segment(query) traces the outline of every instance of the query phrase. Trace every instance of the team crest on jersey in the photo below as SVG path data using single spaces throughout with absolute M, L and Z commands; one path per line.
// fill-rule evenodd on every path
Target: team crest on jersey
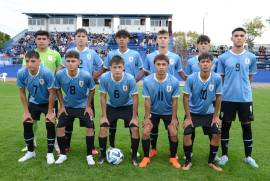
M 245 64 L 250 64 L 250 59 L 249 58 L 245 58 Z
M 172 91 L 172 87 L 173 86 L 169 85 L 167 87 L 166 85 L 166 90 L 168 93 Z
M 53 55 L 48 55 L 48 59 L 49 61 L 53 61 Z
M 123 86 L 123 91 L 127 92 L 128 90 L 128 86 L 126 85 Z
M 129 62 L 133 62 L 134 58 L 135 57 L 129 57 Z
M 82 87 L 84 86 L 84 81 L 79 81 L 79 86 Z
M 214 84 L 209 84 L 209 91 L 213 91 L 214 89 Z
M 170 66 L 171 65 L 175 64 L 174 63 L 174 59 L 169 59 Z
M 91 59 L 92 56 L 91 53 L 88 53 L 87 55 L 87 59 Z
M 44 79 L 39 79 L 39 81 L 40 85 L 44 85 Z

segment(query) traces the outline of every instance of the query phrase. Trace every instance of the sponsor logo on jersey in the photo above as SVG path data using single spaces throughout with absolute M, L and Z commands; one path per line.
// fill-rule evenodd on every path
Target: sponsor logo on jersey
M 245 62 L 244 60 L 245 64 L 250 64 L 250 59 L 249 58 L 245 58 Z
M 127 92 L 128 90 L 128 86 L 126 85 L 123 86 L 123 91 Z
M 209 91 L 213 91 L 214 89 L 214 84 L 209 84 Z
M 40 85 L 44 85 L 44 79 L 39 79 L 39 81 Z
M 82 87 L 84 86 L 84 81 L 79 81 L 79 86 Z
M 167 87 L 166 85 L 166 90 L 169 94 L 172 90 L 172 86 L 170 85 L 169 85 Z

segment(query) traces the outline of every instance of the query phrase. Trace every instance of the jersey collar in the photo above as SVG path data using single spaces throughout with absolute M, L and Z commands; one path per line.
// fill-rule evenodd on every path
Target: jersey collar
M 75 50 L 80 53 L 81 53 L 86 51 L 88 47 L 86 47 L 81 51 L 80 52 L 76 46 L 75 49 Z
M 164 80 L 160 81 L 157 79 L 156 74 L 155 72 L 154 74 L 154 78 L 157 82 L 162 83 L 166 81 L 168 77 L 168 73 L 166 73 L 166 76 Z
M 211 78 L 212 73 L 210 71 L 210 74 L 207 80 L 205 81 L 202 80 L 200 74 L 200 72 L 198 72 L 198 77 L 201 82 L 204 83 L 208 82 Z
M 117 49 L 117 51 L 118 53 L 122 55 L 127 53 L 127 51 L 128 53 L 130 49 L 129 48 L 124 52 L 123 53 L 119 51 L 121 50 Z
M 77 78 L 80 72 L 80 68 L 78 68 L 77 73 L 74 77 L 70 76 L 68 72 L 68 69 L 66 67 L 66 75 L 71 79 Z
M 160 54 L 159 50 L 156 50 L 156 54 L 159 55 Z M 168 56 L 170 52 L 171 51 L 166 51 L 168 52 L 164 55 Z
M 39 74 L 40 70 L 40 65 L 38 71 L 35 75 L 31 74 L 32 73 L 28 70 L 29 75 L 33 77 L 35 77 Z
M 111 73 L 111 78 L 113 81 L 118 83 L 122 81 L 123 80 L 125 75 L 123 71 L 122 75 L 122 78 L 118 81 L 116 81 L 113 77 L 112 71 Z
M 245 53 L 247 51 L 245 49 L 239 54 L 234 53 L 232 50 L 229 50 L 231 54 L 236 55 L 234 56 L 239 56 Z

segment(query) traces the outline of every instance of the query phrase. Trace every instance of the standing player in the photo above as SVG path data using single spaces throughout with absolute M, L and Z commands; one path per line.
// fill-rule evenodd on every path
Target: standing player
M 148 76 L 144 79 L 143 88 L 143 95 L 145 98 L 145 115 L 143 125 L 143 131 L 142 144 L 144 155 L 144 157 L 139 166 L 142 168 L 146 167 L 150 162 L 149 152 L 150 144 L 150 135 L 152 128 L 158 124 L 161 118 L 163 119 L 165 126 L 168 131 L 169 138 L 170 152 L 170 157 L 169 162 L 176 168 L 180 168 L 181 166 L 176 157 L 177 150 L 178 144 L 178 127 L 177 112 L 179 92 L 179 84 L 177 79 L 172 75 L 166 72 L 169 66 L 169 58 L 165 55 L 157 55 L 154 60 L 154 62 L 156 69 L 156 73 L 152 74 Z
M 221 87 L 222 86 L 221 77 L 217 74 L 211 71 L 212 64 L 213 58 L 210 54 L 206 53 L 202 53 L 198 58 L 199 61 L 200 71 L 194 73 L 190 75 L 185 83 L 183 100 L 184 108 L 186 114 L 185 119 L 183 123 L 184 134 L 183 141 L 183 146 L 186 158 L 186 162 L 182 168 L 184 170 L 189 170 L 192 165 L 191 158 L 192 146 L 192 141 L 191 136 L 195 131 L 195 127 L 202 127 L 205 134 L 211 134 L 210 147 L 208 163 L 209 167 L 217 171 L 222 171 L 222 169 L 216 164 L 214 159 L 218 151 L 219 144 L 220 138 L 220 133 L 219 126 L 221 126 L 221 122 L 218 116 L 218 114 L 221 102 L 221 96 L 222 92 Z M 215 107 L 213 107 L 213 100 L 215 100 Z
M 50 43 L 50 37 L 48 32 L 43 30 L 40 30 L 36 32 L 34 36 L 35 37 L 35 41 L 37 48 L 34 50 L 37 51 L 39 53 L 41 61 L 41 65 L 42 65 L 49 69 L 54 76 L 55 74 L 57 69 L 60 67 L 61 63 L 61 56 L 57 51 L 50 49 L 49 45 Z M 36 132 L 37 128 L 37 124 L 35 121 L 33 127 L 34 128 L 34 132 Z M 23 66 L 26 66 L 26 61 L 24 58 L 23 62 Z M 58 107 L 58 103 L 59 102 L 55 101 L 55 108 Z M 59 150 L 59 149 L 56 142 L 55 147 L 58 152 Z M 27 151 L 27 147 L 26 147 L 21 150 L 23 151 Z M 35 140 L 34 138 L 34 142 L 35 144 Z
M 89 73 L 83 70 L 79 69 L 80 59 L 79 52 L 70 50 L 65 55 L 66 68 L 58 71 L 55 77 L 55 84 L 57 95 L 60 105 L 59 117 L 59 121 L 57 127 L 57 138 L 60 149 L 60 155 L 58 159 L 55 163 L 60 164 L 64 162 L 67 158 L 66 153 L 66 148 L 65 127 L 73 122 L 75 118 L 79 118 L 81 127 L 85 127 L 86 129 L 87 161 L 88 165 L 94 165 L 95 163 L 92 156 L 92 152 L 94 140 L 94 130 L 93 132 L 94 123 L 92 119 L 93 115 L 93 112 L 91 108 L 91 102 L 93 98 L 95 89 L 95 85 L 93 80 Z M 63 99 L 61 88 L 66 95 Z
M 246 30 L 240 27 L 233 30 L 231 39 L 233 43 L 232 49 L 224 53 L 219 57 L 218 66 L 218 73 L 220 73 L 223 79 L 223 94 L 221 108 L 220 117 L 222 121 L 222 132 L 221 136 L 222 156 L 219 165 L 225 165 L 228 160 L 228 154 L 229 132 L 231 125 L 232 121 L 234 121 L 236 117 L 236 113 L 238 113 L 238 117 L 241 123 L 242 129 L 244 146 L 245 150 L 245 157 L 244 161 L 249 164 L 253 167 L 257 168 L 258 166 L 255 160 L 251 157 L 253 140 L 252 139 L 251 121 L 254 119 L 253 114 L 252 93 L 250 81 L 251 81 L 253 76 L 256 72 L 256 56 L 252 53 L 244 49 L 244 45 L 246 38 Z
M 47 143 L 48 147 L 47 159 L 47 163 L 50 164 L 54 163 L 55 159 L 54 158 L 53 151 L 55 139 L 55 123 L 54 125 L 55 117 L 54 108 L 55 92 L 53 88 L 54 81 L 54 77 L 50 71 L 50 70 L 40 65 L 41 62 L 39 54 L 33 50 L 26 53 L 25 58 L 25 66 L 27 67 L 21 69 L 18 73 L 17 78 L 17 84 L 19 87 L 19 93 L 21 101 L 23 106 L 24 112 L 23 116 L 24 136 L 25 142 L 27 146 L 27 151 L 23 157 L 18 160 L 19 162 L 23 162 L 36 156 L 34 149 L 34 137 L 33 126 L 34 122 L 40 120 L 41 113 L 46 114 Z M 29 91 L 29 99 L 27 99 L 25 88 Z
M 156 41 L 158 45 L 158 50 L 152 53 L 147 55 L 145 60 L 144 63 L 144 71 L 145 75 L 148 75 L 156 72 L 154 61 L 155 57 L 160 54 L 166 55 L 169 58 L 168 73 L 172 75 L 176 76 L 176 74 L 179 74 L 182 79 L 186 81 L 186 76 L 182 68 L 182 64 L 181 59 L 178 55 L 169 51 L 169 35 L 168 31 L 164 30 L 160 30 L 157 35 L 157 39 Z M 156 123 L 153 128 L 150 136 L 151 138 L 151 145 L 152 149 L 150 151 L 150 157 L 154 157 L 157 153 L 157 149 L 156 147 L 158 135 L 158 131 L 159 123 Z M 139 79 L 140 78 L 144 75 L 139 75 Z
M 99 77 L 102 72 L 102 64 L 103 64 L 102 60 L 94 50 L 88 48 L 88 35 L 86 30 L 82 28 L 78 28 L 75 33 L 75 37 L 76 47 L 69 50 L 75 50 L 79 52 L 80 56 L 80 69 L 81 69 L 88 72 L 90 77 L 91 75 L 95 81 Z M 68 125 L 67 125 L 65 130 L 65 134 L 67 139 L 66 147 L 67 145 L 67 151 L 71 150 L 70 149 L 70 146 L 73 129 L 73 123 L 72 123 Z M 93 116 L 95 116 L 94 99 L 93 97 L 91 104 L 91 107 L 93 111 Z M 93 149 L 93 154 L 97 154 L 97 150 Z M 63 66 L 65 66 L 64 61 L 62 65 Z
M 108 70 L 110 66 L 110 60 L 111 62 L 113 56 L 117 55 L 121 56 L 124 60 L 124 66 L 125 72 L 129 73 L 130 74 L 135 78 L 137 83 L 141 78 L 139 76 L 143 74 L 143 67 L 142 60 L 140 55 L 137 51 L 129 49 L 128 46 L 129 41 L 130 37 L 130 33 L 128 31 L 124 30 L 119 30 L 115 35 L 116 41 L 118 45 L 118 49 L 110 51 L 108 55 L 104 61 L 103 69 Z M 115 140 L 116 128 L 116 124 L 115 127 L 110 127 L 109 132 L 109 139 L 110 145 L 111 147 L 115 147 Z M 140 71 L 137 73 L 138 69 Z
M 116 128 L 116 124 L 118 119 L 123 119 L 125 123 L 125 127 L 129 127 L 130 131 L 132 153 L 132 157 L 131 157 L 133 165 L 136 166 L 138 165 L 137 154 L 139 143 L 139 135 L 138 110 L 138 92 L 136 82 L 134 78 L 130 73 L 124 72 L 124 60 L 121 56 L 115 55 L 110 61 L 110 72 L 107 72 L 102 75 L 100 81 L 101 103 L 102 115 L 100 121 L 100 130 L 99 141 L 101 152 L 101 156 L 99 162 L 101 165 L 104 161 L 106 156 L 106 151 L 107 137 L 108 127 Z M 110 97 L 107 103 L 107 95 Z

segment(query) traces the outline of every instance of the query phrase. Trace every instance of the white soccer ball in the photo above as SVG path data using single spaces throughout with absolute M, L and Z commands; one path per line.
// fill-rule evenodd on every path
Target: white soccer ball
M 124 156 L 121 150 L 117 148 L 111 148 L 107 150 L 106 153 L 106 158 L 109 163 L 115 165 L 117 165 L 123 161 L 124 157 Z

